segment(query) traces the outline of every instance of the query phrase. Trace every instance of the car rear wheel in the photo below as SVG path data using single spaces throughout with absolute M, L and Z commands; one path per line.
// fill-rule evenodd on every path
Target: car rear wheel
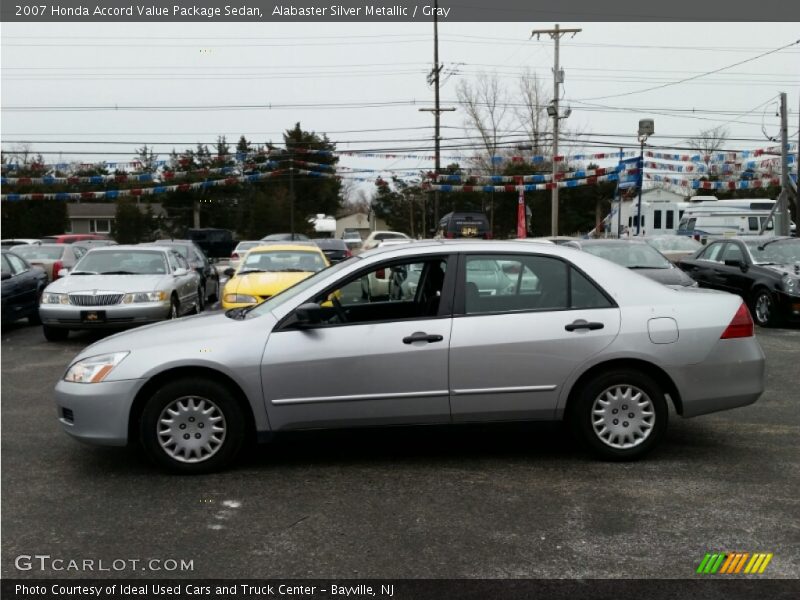
M 45 325 L 43 328 L 43 333 L 46 340 L 52 342 L 63 341 L 67 339 L 69 334 L 69 329 L 56 328 Z
M 41 325 L 41 320 L 39 312 L 39 306 L 41 303 L 41 299 L 43 291 L 43 288 L 37 291 L 36 298 L 35 306 L 33 311 L 28 317 L 28 321 L 30 325 Z
M 772 294 L 766 288 L 760 288 L 755 291 L 751 304 L 751 311 L 754 320 L 760 327 L 768 327 L 773 325 L 777 322 L 776 306 Z
M 664 392 L 656 382 L 649 377 L 633 370 L 620 369 L 594 377 L 583 386 L 571 405 L 568 417 L 574 432 L 596 455 L 609 460 L 631 460 L 643 456 L 658 444 L 666 431 L 668 416 L 667 404 Z
M 245 434 L 245 417 L 237 401 L 225 386 L 211 379 L 195 378 L 186 378 L 165 383 L 150 399 L 145 406 L 140 419 L 140 438 L 147 455 L 159 465 L 172 471 L 190 474 L 205 473 L 218 470 L 231 463 L 241 449 Z

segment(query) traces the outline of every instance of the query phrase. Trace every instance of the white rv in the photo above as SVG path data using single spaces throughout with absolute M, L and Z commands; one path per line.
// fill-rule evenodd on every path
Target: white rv
M 776 201 L 769 199 L 738 199 L 730 200 L 702 201 L 695 203 L 685 209 L 677 230 L 677 234 L 703 238 L 710 236 L 751 235 L 759 235 L 763 231 L 763 235 L 774 235 L 774 225 L 771 213 Z

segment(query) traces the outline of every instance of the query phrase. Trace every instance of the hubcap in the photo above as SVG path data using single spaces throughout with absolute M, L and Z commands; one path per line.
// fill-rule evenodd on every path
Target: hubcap
M 653 429 L 655 422 L 655 413 L 653 403 L 644 391 L 634 386 L 626 385 L 617 385 L 608 388 L 599 395 L 594 402 L 592 412 L 592 423 L 595 434 L 605 444 L 616 449 L 628 449 L 638 446 L 648 438 Z
M 755 308 L 756 317 L 759 323 L 765 323 L 769 321 L 771 309 L 771 301 L 769 296 L 765 293 L 759 295 L 756 301 Z
M 179 462 L 192 463 L 202 462 L 210 458 L 222 447 L 226 433 L 225 417 L 217 405 L 209 399 L 193 396 L 187 396 L 176 399 L 161 412 L 157 427 L 159 443 L 166 454 Z

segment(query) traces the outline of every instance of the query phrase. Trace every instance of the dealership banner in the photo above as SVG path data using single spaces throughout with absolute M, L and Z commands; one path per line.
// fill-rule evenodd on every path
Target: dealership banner
M 134 0 L 11 0 L 1 3 L 2 21 L 33 22 L 174 22 L 178 21 L 217 22 L 425 22 L 437 17 L 440 22 L 547 22 L 554 21 L 585 22 L 624 21 L 628 22 L 745 21 L 800 21 L 800 3 L 781 0 L 761 0 L 756 4 L 742 0 L 697 2 L 693 0 L 673 0 L 669 2 L 644 3 L 637 0 L 560 0 L 556 3 L 534 2 L 530 0 L 463 0 L 431 2 L 408 0 L 341 0 L 335 1 L 313 0 L 286 1 L 274 0 L 151 0 L 138 2 Z

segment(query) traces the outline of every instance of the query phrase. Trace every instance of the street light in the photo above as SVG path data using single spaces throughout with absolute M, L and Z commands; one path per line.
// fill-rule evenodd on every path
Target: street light
M 640 145 L 639 178 L 639 189 L 636 226 L 636 235 L 639 236 L 641 232 L 641 211 L 644 163 L 643 162 L 643 153 L 644 145 L 649 136 L 654 134 L 654 119 L 640 119 L 637 135 Z

